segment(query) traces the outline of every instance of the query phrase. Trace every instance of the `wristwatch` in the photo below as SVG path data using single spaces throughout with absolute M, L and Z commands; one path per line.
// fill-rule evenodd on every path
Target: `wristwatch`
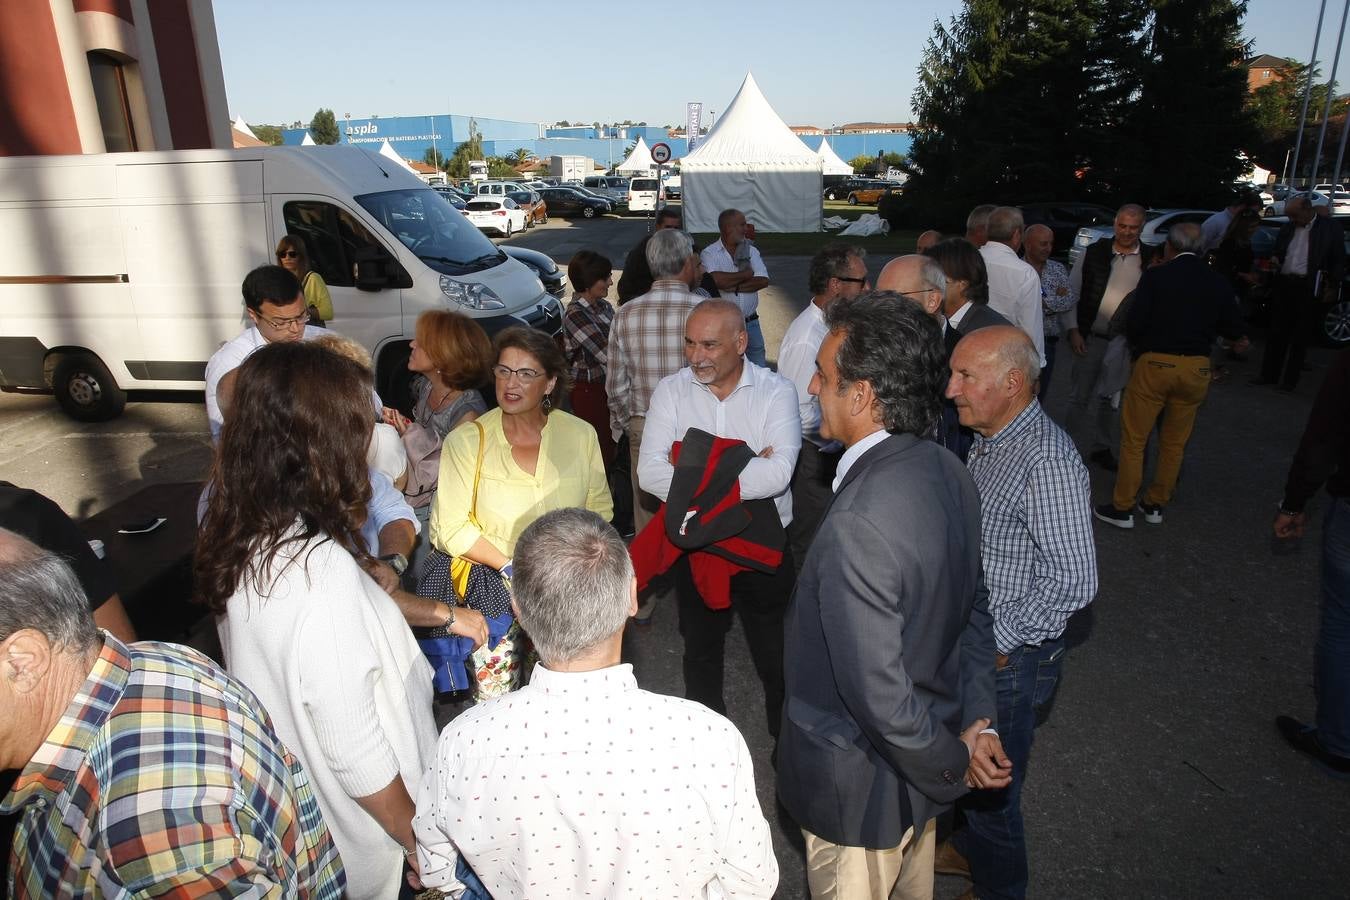
M 401 576 L 406 570 L 408 566 L 408 560 L 403 554 L 398 553 L 391 554 L 380 556 L 379 560 L 389 565 L 397 575 Z

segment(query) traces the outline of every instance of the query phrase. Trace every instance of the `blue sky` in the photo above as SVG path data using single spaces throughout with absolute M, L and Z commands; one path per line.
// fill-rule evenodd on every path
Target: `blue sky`
M 948 19 L 961 5 L 953 0 L 858 0 L 835 8 L 804 0 L 781 0 L 773 4 L 687 0 L 679 4 L 629 4 L 527 0 L 502 5 L 440 0 L 296 0 L 283 4 L 253 0 L 217 0 L 214 10 L 231 113 L 256 124 L 307 121 L 320 106 L 357 117 L 454 113 L 526 121 L 645 121 L 654 125 L 682 123 L 685 101 L 699 101 L 720 114 L 749 69 L 781 116 L 791 124 L 834 125 L 852 121 L 904 121 L 911 118 L 910 104 L 922 51 L 936 18 Z M 1306 60 L 1311 51 L 1319 0 L 1251 0 L 1244 28 L 1256 51 Z M 1329 0 L 1319 56 L 1326 60 L 1333 51 L 1343 3 Z M 1350 83 L 1350 52 L 1343 51 L 1340 84 Z

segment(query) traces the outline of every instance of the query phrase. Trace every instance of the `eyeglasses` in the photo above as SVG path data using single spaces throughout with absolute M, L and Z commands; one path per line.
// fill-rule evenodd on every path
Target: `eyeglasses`
M 937 289 L 932 287 L 923 289 L 911 291 L 896 291 L 894 292 L 903 296 L 921 295 L 938 291 Z
M 298 316 L 285 318 L 270 318 L 255 314 L 259 321 L 276 330 L 292 330 L 296 328 L 303 328 L 311 319 L 310 311 L 306 310 Z
M 492 371 L 495 377 L 502 380 L 508 380 L 512 375 L 516 375 L 522 383 L 528 384 L 543 376 L 545 374 L 530 368 L 513 369 L 499 364 L 492 367 Z
M 299 258 L 299 253 L 294 250 L 286 250 L 277 254 L 278 259 Z
M 836 280 L 847 283 L 853 283 L 861 285 L 865 285 L 868 281 L 867 277 L 857 277 L 833 276 Z

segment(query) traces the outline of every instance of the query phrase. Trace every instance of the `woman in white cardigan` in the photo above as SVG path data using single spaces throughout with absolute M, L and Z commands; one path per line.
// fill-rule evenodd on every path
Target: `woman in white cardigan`
M 398 895 L 406 861 L 416 866 L 411 821 L 419 781 L 435 751 L 431 672 L 395 602 L 357 564 L 368 557 L 359 534 L 370 494 L 365 448 L 371 432 L 369 390 L 357 365 L 319 346 L 299 342 L 268 344 L 242 364 L 233 403 L 214 464 L 212 490 L 199 535 L 195 566 L 199 598 L 216 612 L 227 668 L 261 698 L 283 740 L 308 771 L 324 816 L 345 864 L 351 900 Z

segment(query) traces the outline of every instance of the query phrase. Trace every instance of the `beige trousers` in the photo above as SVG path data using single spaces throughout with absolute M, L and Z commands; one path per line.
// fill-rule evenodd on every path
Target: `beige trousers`
M 813 900 L 932 900 L 934 885 L 934 863 L 936 819 L 928 821 L 917 838 L 913 827 L 906 831 L 900 844 L 896 847 L 878 850 L 832 844 L 804 830 L 808 886 Z

